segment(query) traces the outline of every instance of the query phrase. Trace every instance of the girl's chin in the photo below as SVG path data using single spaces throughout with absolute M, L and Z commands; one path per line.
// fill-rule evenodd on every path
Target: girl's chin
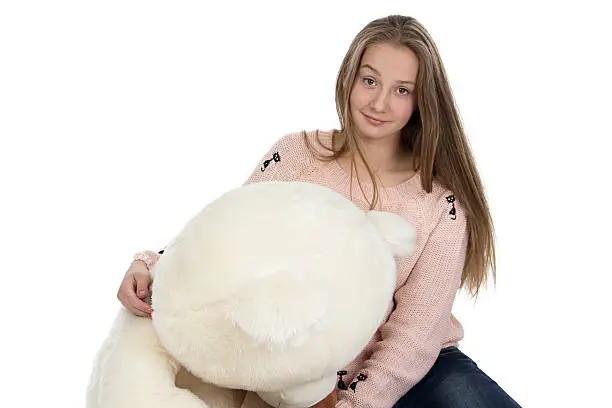
M 390 126 L 386 126 L 387 124 L 380 126 L 373 127 L 373 126 L 362 125 L 360 122 L 357 126 L 357 129 L 362 137 L 369 139 L 384 139 L 392 136 L 398 132 L 392 130 Z

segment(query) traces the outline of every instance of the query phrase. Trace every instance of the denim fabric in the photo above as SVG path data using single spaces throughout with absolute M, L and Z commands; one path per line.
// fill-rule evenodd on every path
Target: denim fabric
M 521 407 L 494 381 L 478 368 L 477 364 L 455 347 L 449 347 L 442 350 L 438 358 L 431 369 L 422 380 L 397 402 L 394 408 L 519 408 Z

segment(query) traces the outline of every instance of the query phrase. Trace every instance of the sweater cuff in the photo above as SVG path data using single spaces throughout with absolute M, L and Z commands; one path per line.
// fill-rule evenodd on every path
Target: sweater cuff
M 345 399 L 339 399 L 334 408 L 354 408 L 354 406 L 352 403 Z
M 146 250 L 137 253 L 133 255 L 133 261 L 143 261 L 150 272 L 152 268 L 162 255 L 152 251 Z
M 337 394 L 338 400 L 334 408 L 354 408 L 357 406 L 356 402 L 352 393 L 347 390 L 339 390 Z

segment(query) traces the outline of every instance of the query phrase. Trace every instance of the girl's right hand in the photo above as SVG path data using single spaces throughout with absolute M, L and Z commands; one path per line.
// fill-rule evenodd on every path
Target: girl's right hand
M 117 297 L 124 307 L 129 310 L 132 314 L 143 317 L 150 317 L 152 310 L 150 306 L 143 300 L 150 295 L 150 290 L 151 278 L 147 266 L 143 261 L 135 260 L 132 263 L 126 273 L 117 293 Z

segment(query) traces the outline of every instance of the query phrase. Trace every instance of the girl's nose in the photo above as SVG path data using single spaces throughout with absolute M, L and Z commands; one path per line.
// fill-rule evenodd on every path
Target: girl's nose
M 370 103 L 373 109 L 378 112 L 382 112 L 385 111 L 386 103 L 387 103 L 386 98 L 386 94 L 385 92 L 381 90 L 375 94 L 373 99 L 372 99 Z

